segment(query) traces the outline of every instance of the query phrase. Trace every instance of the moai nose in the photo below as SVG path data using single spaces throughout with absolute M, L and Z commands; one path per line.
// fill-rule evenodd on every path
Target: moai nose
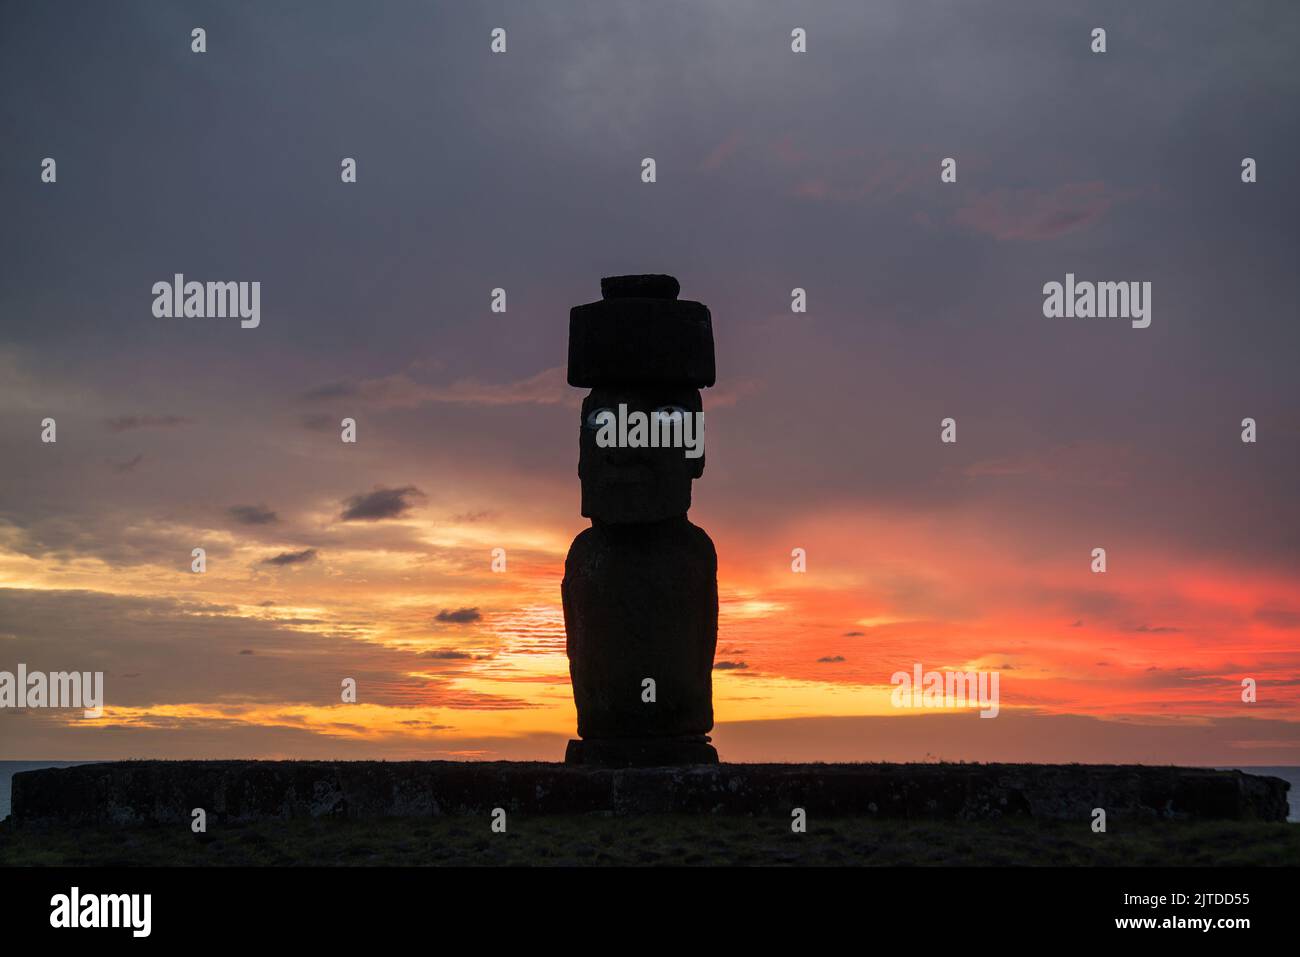
M 660 450 L 653 450 L 637 447 L 620 447 L 616 446 L 602 450 L 606 462 L 612 465 L 619 466 L 649 465 L 652 461 L 652 453 Z M 667 452 L 672 450 L 662 450 Z

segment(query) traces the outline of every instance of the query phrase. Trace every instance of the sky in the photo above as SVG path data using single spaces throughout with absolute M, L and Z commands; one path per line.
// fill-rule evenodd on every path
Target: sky
M 0 669 L 104 671 L 105 715 L 42 709 L 0 712 L 0 759 L 237 757 L 559 759 L 575 728 L 559 594 L 565 551 L 580 530 L 577 430 L 582 391 L 565 384 L 568 308 L 599 298 L 602 275 L 666 272 L 713 312 L 718 385 L 704 392 L 709 458 L 689 515 L 717 544 L 721 603 L 713 739 L 724 760 L 1105 761 L 1239 765 L 1300 764 L 1300 417 L 1296 150 L 1300 11 L 1288 3 L 819 3 L 384 3 L 5 3 L 0 18 Z M 1000 715 L 892 707 L 890 675 L 914 668 L 999 672 Z M 1043 317 L 1043 285 L 1078 279 L 1151 282 L 1151 323 Z M 154 282 L 187 279 L 261 282 L 261 322 L 153 316 Z M 341 418 L 356 419 L 357 443 L 340 442 Z M 357 159 L 357 183 L 341 183 L 342 158 Z M 358 702 L 340 702 L 342 678 L 357 680 Z M 1258 182 L 1241 182 L 1242 158 L 1257 160 Z M 192 28 L 207 30 L 207 53 L 191 52 Z M 1107 52 L 1091 52 L 1093 27 L 1107 29 Z M 42 158 L 57 160 L 57 182 L 41 182 Z M 1241 442 L 1242 418 L 1257 420 L 1257 442 Z M 793 28 L 807 30 L 807 53 L 791 52 Z M 791 312 L 793 288 L 807 290 L 807 313 Z M 943 418 L 956 420 L 957 442 L 939 441 Z M 193 548 L 206 549 L 207 572 L 190 571 Z M 656 159 L 656 182 L 641 182 L 642 158 Z M 40 441 L 44 418 L 56 419 L 57 442 Z M 957 182 L 940 182 L 946 157 L 957 160 Z M 506 29 L 506 53 L 489 49 L 495 27 Z M 791 571 L 792 549 L 806 550 L 807 572 Z

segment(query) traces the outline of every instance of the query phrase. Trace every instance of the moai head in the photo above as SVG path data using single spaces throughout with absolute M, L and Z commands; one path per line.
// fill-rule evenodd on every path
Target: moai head
M 570 316 L 568 384 L 593 389 L 584 400 L 581 411 L 579 472 L 582 488 L 582 515 L 607 524 L 646 524 L 685 515 L 691 504 L 691 481 L 703 474 L 704 456 L 688 457 L 682 447 L 603 447 L 597 442 L 602 413 L 643 412 L 653 428 L 659 428 L 665 417 L 695 416 L 703 410 L 700 388 L 714 385 L 715 375 L 711 318 L 707 307 L 697 302 L 678 300 L 679 284 L 672 276 L 638 275 L 602 278 L 602 300 L 572 308 Z

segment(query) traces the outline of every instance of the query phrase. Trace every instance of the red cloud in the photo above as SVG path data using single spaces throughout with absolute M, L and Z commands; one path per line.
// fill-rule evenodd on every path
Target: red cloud
M 1117 198 L 1102 182 L 1067 184 L 1052 190 L 1030 188 L 1012 190 L 1002 189 L 980 195 L 956 211 L 953 222 L 1001 240 L 1041 240 L 1052 239 L 1096 222 L 1107 212 Z

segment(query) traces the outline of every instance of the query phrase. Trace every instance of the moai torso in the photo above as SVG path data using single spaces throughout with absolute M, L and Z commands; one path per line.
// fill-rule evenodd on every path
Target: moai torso
M 628 276 L 602 280 L 603 300 L 571 310 L 568 377 L 571 385 L 591 388 L 581 412 L 579 472 L 582 488 L 582 513 L 593 525 L 576 538 L 566 559 L 562 589 L 567 645 L 581 741 L 571 741 L 566 759 L 571 763 L 609 765 L 715 763 L 718 756 L 706 737 L 713 725 L 711 678 L 717 633 L 716 553 L 707 533 L 687 521 L 692 481 L 704 471 L 700 389 L 715 382 L 711 318 L 703 304 L 677 300 L 678 283 L 667 276 Z M 655 439 L 635 428 L 638 411 L 660 439 L 678 438 L 676 446 L 644 447 Z M 631 425 L 613 444 L 618 418 Z

